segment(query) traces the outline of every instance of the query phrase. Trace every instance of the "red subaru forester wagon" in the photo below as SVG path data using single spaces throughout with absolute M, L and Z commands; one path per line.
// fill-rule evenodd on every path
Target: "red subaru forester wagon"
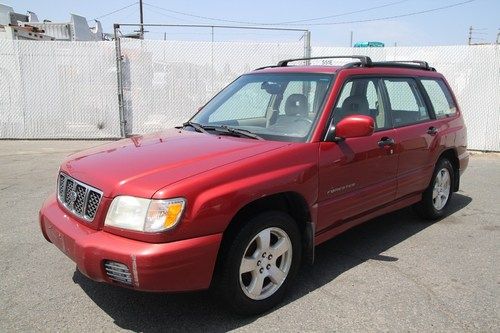
M 183 126 L 151 135 L 135 136 L 71 155 L 61 165 L 55 194 L 49 197 L 40 211 L 40 223 L 43 235 L 76 263 L 79 270 L 91 279 L 143 291 L 172 292 L 211 288 L 234 312 L 254 314 L 270 309 L 280 301 L 292 283 L 301 262 L 313 262 L 315 246 L 356 225 L 380 215 L 411 205 L 423 218 L 436 219 L 445 215 L 453 192 L 458 190 L 461 173 L 467 168 L 466 128 L 454 95 L 444 77 L 423 61 L 375 62 L 365 56 L 292 59 L 242 75 L 217 95 Z M 308 66 L 308 60 L 326 58 L 350 58 L 355 60 L 342 66 Z M 289 66 L 298 61 L 302 62 L 301 66 Z

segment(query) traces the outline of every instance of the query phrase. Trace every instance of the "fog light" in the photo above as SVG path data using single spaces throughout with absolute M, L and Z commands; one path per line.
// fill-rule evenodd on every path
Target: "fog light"
M 106 272 L 107 276 L 113 281 L 129 285 L 132 285 L 132 276 L 128 268 L 125 264 L 113 261 L 105 261 L 104 265 Z

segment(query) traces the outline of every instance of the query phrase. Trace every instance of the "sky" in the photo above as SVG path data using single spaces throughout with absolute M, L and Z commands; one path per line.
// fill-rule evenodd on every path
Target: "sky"
M 469 27 L 474 26 L 473 42 L 494 43 L 500 30 L 500 0 L 359 0 L 355 1 L 335 0 L 287 0 L 208 0 L 144 0 L 144 23 L 181 24 L 235 25 L 247 25 L 278 23 L 281 28 L 310 29 L 313 45 L 350 46 L 351 30 L 354 42 L 365 41 L 382 41 L 388 46 L 458 45 L 467 43 Z M 49 0 L 45 1 L 11 0 L 0 0 L 0 3 L 14 7 L 15 12 L 24 13 L 29 10 L 36 13 L 40 20 L 48 19 L 54 22 L 68 22 L 70 12 L 86 17 L 91 26 L 95 17 L 100 19 L 105 32 L 112 32 L 112 23 L 139 23 L 139 7 L 138 0 Z M 215 41 L 230 40 L 280 40 L 287 41 L 298 40 L 302 37 L 302 32 L 221 29 L 217 28 L 213 31 Z M 194 40 L 211 40 L 211 28 L 173 28 L 169 27 L 153 28 L 147 27 L 146 38 L 157 39 Z M 137 28 L 128 28 L 127 33 Z M 437 10 L 433 10 L 441 7 L 449 7 Z

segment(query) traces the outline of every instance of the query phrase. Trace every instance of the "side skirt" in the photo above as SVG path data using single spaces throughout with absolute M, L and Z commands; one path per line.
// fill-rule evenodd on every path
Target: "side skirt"
M 343 221 L 340 225 L 337 224 L 322 230 L 315 235 L 314 245 L 318 245 L 342 233 L 347 230 L 371 219 L 394 211 L 411 205 L 420 201 L 422 196 L 423 195 L 420 193 L 408 195 L 395 201 L 377 208 L 368 212 Z

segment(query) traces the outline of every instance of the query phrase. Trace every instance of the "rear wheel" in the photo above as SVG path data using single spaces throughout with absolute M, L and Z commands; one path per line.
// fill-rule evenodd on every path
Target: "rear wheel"
M 421 217 L 432 220 L 440 218 L 444 216 L 452 196 L 453 191 L 452 191 L 454 179 L 453 177 L 454 173 L 453 167 L 449 160 L 445 158 L 441 158 L 437 163 L 434 171 L 432 180 L 428 188 L 424 192 L 422 196 L 422 200 L 414 206 L 415 210 Z
M 301 242 L 300 233 L 296 223 L 289 215 L 281 212 L 266 212 L 248 221 L 236 235 L 231 243 L 223 253 L 219 274 L 215 283 L 215 290 L 223 301 L 225 306 L 237 313 L 245 315 L 258 314 L 271 308 L 282 300 L 298 269 L 301 257 Z

